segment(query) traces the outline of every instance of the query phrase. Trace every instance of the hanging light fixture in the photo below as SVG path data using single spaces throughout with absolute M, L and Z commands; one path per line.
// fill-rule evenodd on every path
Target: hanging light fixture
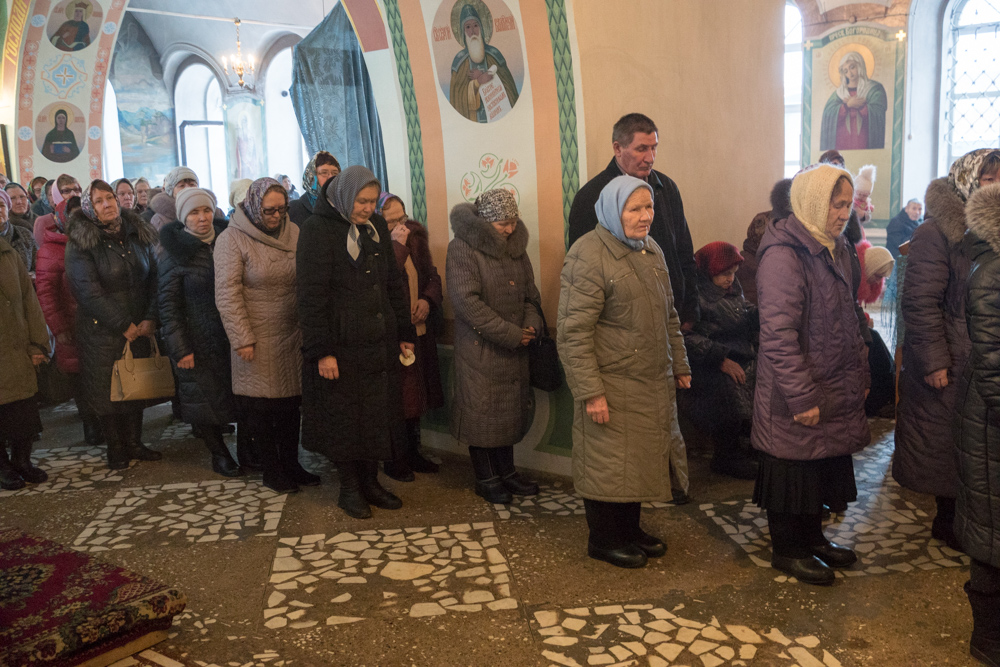
M 235 78 L 235 84 L 244 89 L 248 89 L 252 88 L 252 83 L 247 82 L 254 74 L 255 70 L 253 57 L 249 55 L 246 61 L 243 60 L 241 48 L 240 31 L 241 20 L 235 17 L 234 21 L 236 29 L 236 52 L 230 59 L 225 56 L 222 58 L 224 69 L 227 77 L 232 76 Z M 230 71 L 230 66 L 232 69 L 232 74 Z

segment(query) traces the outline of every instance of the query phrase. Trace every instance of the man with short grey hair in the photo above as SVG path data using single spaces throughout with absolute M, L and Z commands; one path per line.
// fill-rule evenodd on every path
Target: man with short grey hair
M 923 207 L 920 199 L 910 199 L 906 205 L 889 223 L 886 230 L 886 246 L 894 259 L 898 259 L 901 253 L 899 247 L 909 241 L 916 229 L 923 221 L 922 217 Z

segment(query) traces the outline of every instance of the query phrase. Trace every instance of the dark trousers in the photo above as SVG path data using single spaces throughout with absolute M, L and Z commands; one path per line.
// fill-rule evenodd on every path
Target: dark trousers
M 250 409 L 245 411 L 243 418 L 264 468 L 264 474 L 270 478 L 270 474 L 277 474 L 279 470 L 285 470 L 298 461 L 298 450 L 301 424 L 300 409 L 296 403 L 271 410 Z
M 781 512 L 768 511 L 767 516 L 773 551 L 776 556 L 791 558 L 808 558 L 811 554 L 810 547 L 824 545 L 828 542 L 822 531 L 822 514 L 796 514 Z
M 1000 569 L 989 564 L 972 559 L 970 566 L 970 581 L 969 586 L 972 590 L 985 595 L 1000 595 Z
M 641 504 L 637 502 L 621 503 L 584 499 L 587 522 L 590 531 L 589 540 L 593 546 L 603 549 L 617 549 L 625 546 L 637 540 L 641 533 L 639 524 L 641 509 Z

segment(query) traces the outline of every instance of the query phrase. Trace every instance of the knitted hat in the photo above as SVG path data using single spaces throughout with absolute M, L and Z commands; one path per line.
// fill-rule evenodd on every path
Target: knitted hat
M 847 170 L 828 164 L 822 164 L 800 171 L 793 179 L 790 194 L 792 209 L 795 216 L 806 228 L 814 238 L 825 246 L 833 253 L 837 236 L 831 236 L 827 233 L 826 226 L 830 208 L 830 204 L 837 181 L 842 177 L 846 177 L 853 187 L 853 179 Z
M 196 188 L 185 188 L 176 195 L 175 202 L 177 219 L 184 224 L 188 215 L 195 209 L 199 207 L 206 206 L 210 208 L 214 217 L 214 212 L 217 204 L 215 196 L 207 190 Z
M 252 179 L 237 179 L 230 184 L 230 192 L 229 201 L 231 208 L 236 208 L 238 204 L 242 203 L 246 196 L 248 190 L 253 181 Z
M 12 206 L 11 200 L 8 194 L 5 189 L 0 189 L 0 199 L 5 205 L 9 216 Z
M 180 166 L 173 169 L 168 173 L 164 180 L 163 189 L 168 196 L 173 196 L 176 185 L 183 180 L 194 180 L 197 186 L 199 181 L 196 172 L 185 166 Z
M 886 248 L 879 246 L 874 246 L 867 249 L 864 258 L 864 264 L 865 278 L 869 281 L 878 278 L 886 278 L 890 276 L 893 270 L 895 262 L 890 252 Z
M 500 222 L 500 221 L 520 218 L 518 207 L 513 195 L 506 189 L 498 188 L 481 193 L 475 201 L 478 216 L 490 223 Z
M 699 269 L 710 277 L 714 277 L 742 263 L 744 259 L 738 248 L 734 245 L 723 241 L 718 241 L 707 244 L 697 251 L 694 256 Z
M 876 178 L 876 167 L 873 165 L 862 166 L 854 180 L 856 195 L 870 195 L 873 190 Z

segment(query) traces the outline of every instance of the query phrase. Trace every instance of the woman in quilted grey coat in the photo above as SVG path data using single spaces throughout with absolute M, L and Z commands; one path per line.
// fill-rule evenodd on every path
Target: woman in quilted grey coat
M 482 193 L 473 204 L 459 204 L 450 212 L 454 238 L 449 245 L 446 265 L 447 289 L 455 312 L 455 397 L 451 420 L 451 435 L 469 448 L 476 477 L 476 493 L 492 503 L 509 503 L 514 495 L 537 495 L 538 485 L 519 476 L 513 465 L 513 446 L 525 436 L 533 420 L 535 404 L 529 378 L 527 345 L 540 329 L 539 294 L 527 253 L 528 231 L 520 217 L 515 200 L 509 192 L 499 189 Z
M 910 490 L 936 496 L 937 512 L 932 527 L 932 535 L 954 549 L 960 549 L 953 530 L 956 497 L 958 492 L 958 472 L 954 450 L 953 419 L 959 404 L 957 383 L 967 360 L 971 343 L 966 323 L 965 304 L 971 261 L 964 240 L 966 229 L 966 200 L 978 189 L 983 178 L 991 179 L 1000 168 L 1000 150 L 983 149 L 972 152 L 955 161 L 947 177 L 931 181 L 926 194 L 927 217 L 911 238 L 901 304 L 906 330 L 903 345 L 903 361 L 900 379 L 892 475 L 897 482 Z
M 296 253 L 299 229 L 288 220 L 287 191 L 273 178 L 260 178 L 250 186 L 245 200 L 237 206 L 227 229 L 219 235 L 215 249 L 215 282 L 216 302 L 231 346 L 232 382 L 239 409 L 256 444 L 264 467 L 263 481 L 266 486 L 281 493 L 297 491 L 299 486 L 317 486 L 321 479 L 304 470 L 298 462 L 300 419 L 302 354 L 296 294 Z

